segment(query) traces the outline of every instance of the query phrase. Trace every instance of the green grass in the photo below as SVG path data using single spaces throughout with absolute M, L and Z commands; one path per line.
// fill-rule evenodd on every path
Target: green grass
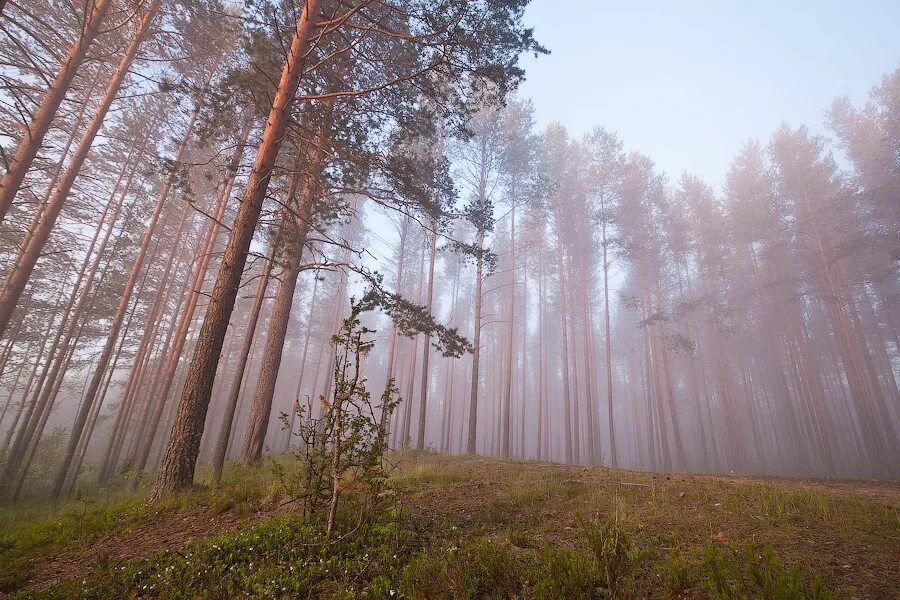
M 125 481 L 116 481 L 102 488 L 89 488 L 89 494 L 54 505 L 46 501 L 29 500 L 23 503 L 0 507 L 0 593 L 17 590 L 31 576 L 33 563 L 48 555 L 79 550 L 107 534 L 114 533 L 122 534 L 141 524 L 150 524 L 168 514 L 191 511 L 199 507 L 210 507 L 214 513 L 221 514 L 229 512 L 240 518 L 252 510 L 261 500 L 277 491 L 274 479 L 267 470 L 239 465 L 229 465 L 225 472 L 222 487 L 199 486 L 154 504 L 148 504 L 146 490 L 129 493 Z
M 369 526 L 365 530 L 330 541 L 324 539 L 321 526 L 289 517 L 278 517 L 264 523 L 191 544 L 179 551 L 167 550 L 125 565 L 118 565 L 108 560 L 102 562 L 89 577 L 48 588 L 32 596 L 36 598 L 116 598 L 139 594 L 162 598 L 306 597 L 310 598 L 381 597 L 388 595 L 398 572 L 394 544 L 395 525 L 390 520 Z
M 770 600 L 830 600 L 833 596 L 826 586 L 821 576 L 800 565 L 785 566 L 769 544 L 761 548 L 749 541 L 743 548 L 732 545 L 723 548 L 711 545 L 705 547 L 702 554 L 701 579 L 712 600 L 737 600 L 747 598 L 756 598 Z
M 331 541 L 325 541 L 321 522 L 303 519 L 290 503 L 280 508 L 279 485 L 271 467 L 229 466 L 221 489 L 203 485 L 158 504 L 146 505 L 143 495 L 121 496 L 109 501 L 73 502 L 55 509 L 41 504 L 0 509 L 0 565 L 7 591 L 21 590 L 29 574 L 52 554 L 77 555 L 100 537 L 113 536 L 128 545 L 130 531 L 142 531 L 158 522 L 223 515 L 232 529 L 184 545 L 156 547 L 133 559 L 115 551 L 92 553 L 89 564 L 68 581 L 23 593 L 22 598 L 112 598 L 116 597 L 191 598 L 633 598 L 637 597 L 788 600 L 879 596 L 899 583 L 893 559 L 900 550 L 897 504 L 814 483 L 652 475 L 617 471 L 412 453 L 402 457 L 390 480 L 396 494 L 371 523 L 357 527 L 353 496 L 342 505 L 342 527 Z

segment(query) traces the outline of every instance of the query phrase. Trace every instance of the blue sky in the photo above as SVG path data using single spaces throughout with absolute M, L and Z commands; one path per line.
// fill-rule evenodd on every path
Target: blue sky
M 539 127 L 558 119 L 577 137 L 597 124 L 617 132 L 628 149 L 646 153 L 674 180 L 686 169 L 704 178 L 718 190 L 723 185 L 730 162 L 747 138 L 766 139 L 780 123 L 805 124 L 824 134 L 823 116 L 833 97 L 846 95 L 860 105 L 883 74 L 900 66 L 900 1 L 793 1 L 703 2 L 687 0 L 621 2 L 581 0 L 534 0 L 526 14 L 526 22 L 535 28 L 536 38 L 552 51 L 552 55 L 524 59 L 528 77 L 519 94 L 533 99 Z

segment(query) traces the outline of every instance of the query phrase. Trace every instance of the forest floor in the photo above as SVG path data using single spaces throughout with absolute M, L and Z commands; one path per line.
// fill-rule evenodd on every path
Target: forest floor
M 40 504 L 0 508 L 0 597 L 67 598 L 159 597 L 164 598 L 382 598 L 581 598 L 900 598 L 900 484 L 655 474 L 599 468 L 417 453 L 400 455 L 390 478 L 389 508 L 364 531 L 352 529 L 326 543 L 316 522 L 304 521 L 283 491 L 272 465 L 254 468 L 231 465 L 222 487 L 203 486 L 150 506 L 142 494 L 96 494 L 54 508 Z

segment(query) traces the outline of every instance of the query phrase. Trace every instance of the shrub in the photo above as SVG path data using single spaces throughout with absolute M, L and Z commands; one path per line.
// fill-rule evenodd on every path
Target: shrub
M 359 302 L 351 299 L 351 313 L 343 322 L 340 332 L 332 338 L 335 355 L 331 397 L 319 396 L 317 403 L 321 408 L 317 417 L 311 399 L 307 397 L 306 406 L 296 403 L 299 425 L 291 433 L 300 438 L 301 443 L 295 453 L 301 468 L 291 477 L 277 462 L 275 467 L 289 493 L 302 504 L 305 516 L 313 516 L 326 511 L 326 536 L 331 537 L 341 497 L 345 492 L 353 490 L 361 510 L 357 513 L 361 524 L 391 493 L 386 488 L 387 476 L 384 457 L 388 447 L 387 440 L 390 417 L 399 402 L 393 382 L 389 381 L 379 401 L 373 400 L 362 375 L 362 360 L 374 346 L 374 331 L 363 326 L 360 316 L 374 306 L 374 300 L 368 296 Z M 282 421 L 290 428 L 288 415 L 282 413 Z

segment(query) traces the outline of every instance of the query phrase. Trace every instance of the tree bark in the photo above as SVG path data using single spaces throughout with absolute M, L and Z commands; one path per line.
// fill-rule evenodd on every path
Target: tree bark
M 510 455 L 511 405 L 513 370 L 515 362 L 513 349 L 514 347 L 516 267 L 515 215 L 516 201 L 515 196 L 511 202 L 510 225 L 510 278 L 508 294 L 508 323 L 507 331 L 505 380 L 503 384 L 503 393 L 501 423 L 502 428 L 501 437 L 501 456 L 508 459 Z
M 234 304 L 247 255 L 290 115 L 290 109 L 299 84 L 304 62 L 321 8 L 321 0 L 307 0 L 299 18 L 286 63 L 283 69 L 257 155 L 232 231 L 199 335 L 170 437 L 151 498 L 157 500 L 167 493 L 191 484 L 218 360 Z
M 426 427 L 429 374 L 430 336 L 426 335 L 424 340 L 422 364 L 422 375 L 420 395 L 420 403 L 418 421 L 417 450 L 423 450 L 425 446 L 425 431 Z M 434 274 L 437 234 L 437 221 L 433 220 L 432 225 L 429 262 L 428 279 L 426 298 L 426 308 L 429 314 L 432 312 L 433 298 Z
M 225 213 L 237 173 L 237 166 L 240 161 L 252 123 L 251 119 L 246 118 L 238 142 L 230 158 L 224 182 L 216 200 L 215 214 L 208 225 L 204 243 L 201 247 L 188 292 L 185 305 L 181 312 L 174 338 L 174 344 L 169 351 L 161 379 L 154 383 L 151 394 L 148 398 L 149 405 L 153 407 L 149 419 L 148 428 L 139 447 L 134 464 L 135 471 L 140 474 L 145 468 L 169 394 L 172 388 L 188 335 L 201 294 L 208 269 L 215 247 L 221 222 Z
M 409 229 L 410 219 L 409 215 L 406 215 L 401 226 L 399 242 L 399 251 L 395 287 L 395 295 L 401 296 L 402 292 L 404 265 L 406 245 L 406 241 Z M 395 360 L 398 338 L 396 322 L 392 321 L 386 369 L 385 381 L 384 385 L 386 389 L 392 382 L 394 378 Z M 396 410 L 391 416 L 391 424 L 396 426 Z
M 268 428 L 276 385 L 291 314 L 298 276 L 301 270 L 303 254 L 314 204 L 320 195 L 320 180 L 324 164 L 330 118 L 326 118 L 310 147 L 302 149 L 298 155 L 283 214 L 283 223 L 278 235 L 281 239 L 276 244 L 276 253 L 282 254 L 282 269 L 264 349 L 260 373 L 251 407 L 248 426 L 242 451 L 244 460 L 250 463 L 257 463 L 261 457 Z
M 564 427 L 565 461 L 568 465 L 573 463 L 573 442 L 571 414 L 569 357 L 565 273 L 561 241 L 558 241 L 557 256 L 559 279 L 560 323 L 561 330 L 563 393 L 563 411 Z
M 474 326 L 471 386 L 469 406 L 467 443 L 466 450 L 468 454 L 475 454 L 477 449 L 476 443 L 479 382 L 479 370 L 482 318 L 483 254 L 485 233 L 483 226 L 478 226 L 477 243 L 478 253 L 476 257 L 476 269 L 474 297 Z M 484 195 L 480 203 L 484 204 Z
M 79 37 L 69 50 L 54 80 L 46 92 L 13 156 L 9 164 L 8 170 L 0 182 L 0 223 L 6 217 L 31 165 L 42 145 L 43 140 L 85 57 L 89 48 L 99 33 L 102 22 L 113 0 L 97 0 L 92 5 Z M 0 331 L 5 330 L 5 322 Z
M 615 418 L 613 396 L 612 347 L 611 338 L 611 326 L 609 296 L 609 280 L 608 276 L 609 268 L 607 230 L 607 221 L 604 216 L 601 229 L 601 239 L 603 270 L 604 302 L 604 319 L 606 366 L 608 427 L 610 451 L 610 465 L 613 469 L 618 468 L 618 459 L 615 432 Z M 605 205 L 601 205 L 601 210 L 605 216 Z
M 153 0 L 143 16 L 135 35 L 115 71 L 63 175 L 58 183 L 57 187 L 36 227 L 7 276 L 0 294 L 0 336 L 6 330 L 16 305 L 21 296 L 62 209 L 89 153 L 91 147 L 119 90 L 146 35 L 159 6 L 160 0 Z M 6 182 L 0 196 L 0 202 L 7 191 Z M 108 0 L 98 0 L 102 4 Z

